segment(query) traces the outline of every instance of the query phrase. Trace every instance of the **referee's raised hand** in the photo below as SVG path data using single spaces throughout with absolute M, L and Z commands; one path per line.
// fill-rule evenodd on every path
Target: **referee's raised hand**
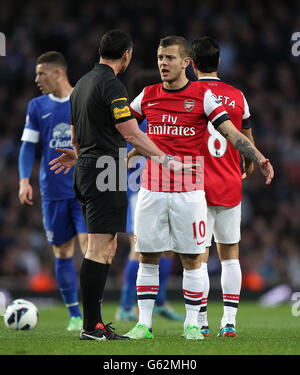
M 62 155 L 54 159 L 52 159 L 49 163 L 52 167 L 51 166 L 50 170 L 55 171 L 55 174 L 60 174 L 63 170 L 66 175 L 75 164 L 77 159 L 77 158 L 74 150 L 66 148 L 67 149 L 56 148 L 56 151 L 60 152 Z

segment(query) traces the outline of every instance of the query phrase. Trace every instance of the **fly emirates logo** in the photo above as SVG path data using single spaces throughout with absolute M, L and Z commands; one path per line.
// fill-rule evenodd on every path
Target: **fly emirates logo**
M 166 114 L 162 114 L 162 121 L 161 119 L 162 124 L 156 125 L 149 123 L 148 126 L 148 133 L 152 135 L 164 135 L 185 136 L 193 136 L 196 134 L 195 131 L 195 127 L 191 127 L 182 125 L 177 125 L 178 116 L 174 116 Z

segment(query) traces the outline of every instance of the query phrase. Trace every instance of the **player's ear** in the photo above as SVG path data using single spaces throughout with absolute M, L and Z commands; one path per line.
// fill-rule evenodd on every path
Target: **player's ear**
M 62 76 L 63 72 L 63 70 L 59 67 L 58 66 L 54 68 L 53 71 L 55 73 L 56 77 L 58 77 Z
M 183 61 L 183 67 L 186 68 L 187 68 L 190 63 L 191 59 L 190 57 L 185 57 Z
M 130 52 L 129 50 L 125 50 L 124 54 L 123 52 L 122 60 L 123 62 L 127 62 L 131 60 L 132 53 L 130 49 Z

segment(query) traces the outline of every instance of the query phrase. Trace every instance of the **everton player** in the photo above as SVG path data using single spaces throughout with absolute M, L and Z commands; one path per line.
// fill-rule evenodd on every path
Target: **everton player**
M 186 175 L 175 175 L 162 166 L 158 166 L 149 159 L 147 159 L 137 203 L 135 221 L 136 251 L 142 254 L 136 283 L 139 312 L 139 322 L 126 335 L 133 339 L 153 338 L 152 325 L 152 314 L 154 303 L 159 287 L 159 274 L 158 265 L 161 253 L 167 249 L 171 249 L 179 254 L 183 265 L 183 292 L 186 310 L 186 318 L 184 324 L 184 338 L 199 340 L 204 339 L 197 321 L 203 293 L 203 269 L 201 265 L 201 254 L 205 252 L 206 214 L 206 203 L 204 191 L 203 176 L 196 174 L 192 182 Z M 274 173 L 272 165 L 242 133 L 237 130 L 230 120 L 227 112 L 221 101 L 207 88 L 199 82 L 191 82 L 186 78 L 185 71 L 190 61 L 187 41 L 183 37 L 172 36 L 160 40 L 157 57 L 162 83 L 146 87 L 131 103 L 131 109 L 138 119 L 148 118 L 147 134 L 157 146 L 171 154 L 168 159 L 189 157 L 194 162 L 203 156 L 204 136 L 208 121 L 239 151 L 252 161 L 256 162 L 266 179 L 267 185 L 271 182 Z M 129 159 L 138 153 L 132 151 L 129 155 Z
M 241 285 L 241 270 L 239 260 L 239 252 L 242 188 L 242 175 L 240 166 L 241 160 L 239 152 L 209 123 L 205 134 L 203 152 L 205 159 L 205 177 L 204 181 L 208 211 L 206 237 L 206 253 L 201 256 L 202 266 L 205 270 L 205 287 L 199 317 L 199 321 L 203 335 L 210 336 L 207 318 L 207 298 L 209 290 L 209 281 L 207 269 L 207 262 L 213 234 L 222 268 L 221 275 L 221 281 L 224 309 L 219 336 L 236 337 L 236 316 L 239 300 Z M 202 84 L 213 92 L 222 103 L 236 129 L 242 132 L 253 142 L 249 109 L 246 99 L 241 91 L 219 79 L 217 71 L 220 59 L 220 50 L 216 41 L 209 37 L 204 37 L 193 41 L 191 48 L 191 56 L 195 73 Z M 254 166 L 251 160 L 244 158 L 244 166 L 247 177 L 251 174 Z
M 70 331 L 82 329 L 82 318 L 78 303 L 77 282 L 77 276 L 73 261 L 73 256 L 76 236 L 77 235 L 82 252 L 86 251 L 87 239 L 86 228 L 79 204 L 75 198 L 72 186 L 72 172 L 67 176 L 53 174 L 49 169 L 48 165 L 49 161 L 58 155 L 56 147 L 71 147 L 70 116 L 70 103 L 69 99 L 72 89 L 67 77 L 67 67 L 65 59 L 61 53 L 54 51 L 43 53 L 37 60 L 36 67 L 36 83 L 43 95 L 29 101 L 25 126 L 22 137 L 22 143 L 19 156 L 19 173 L 20 177 L 19 190 L 19 197 L 21 204 L 34 205 L 32 186 L 30 182 L 31 171 L 34 164 L 36 146 L 40 140 L 42 147 L 42 155 L 40 167 L 40 186 L 44 224 L 47 240 L 52 246 L 55 258 L 55 269 L 56 279 L 63 299 L 69 311 L 70 319 L 67 329 Z

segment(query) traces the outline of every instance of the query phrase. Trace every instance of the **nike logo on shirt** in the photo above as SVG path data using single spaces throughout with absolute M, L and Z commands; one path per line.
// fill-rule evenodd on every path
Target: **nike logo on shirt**
M 48 117 L 53 113 L 51 112 L 50 112 L 46 114 L 41 116 L 42 119 L 44 119 Z
M 148 103 L 148 106 L 152 106 L 160 103 L 158 102 L 154 102 L 156 103 Z

